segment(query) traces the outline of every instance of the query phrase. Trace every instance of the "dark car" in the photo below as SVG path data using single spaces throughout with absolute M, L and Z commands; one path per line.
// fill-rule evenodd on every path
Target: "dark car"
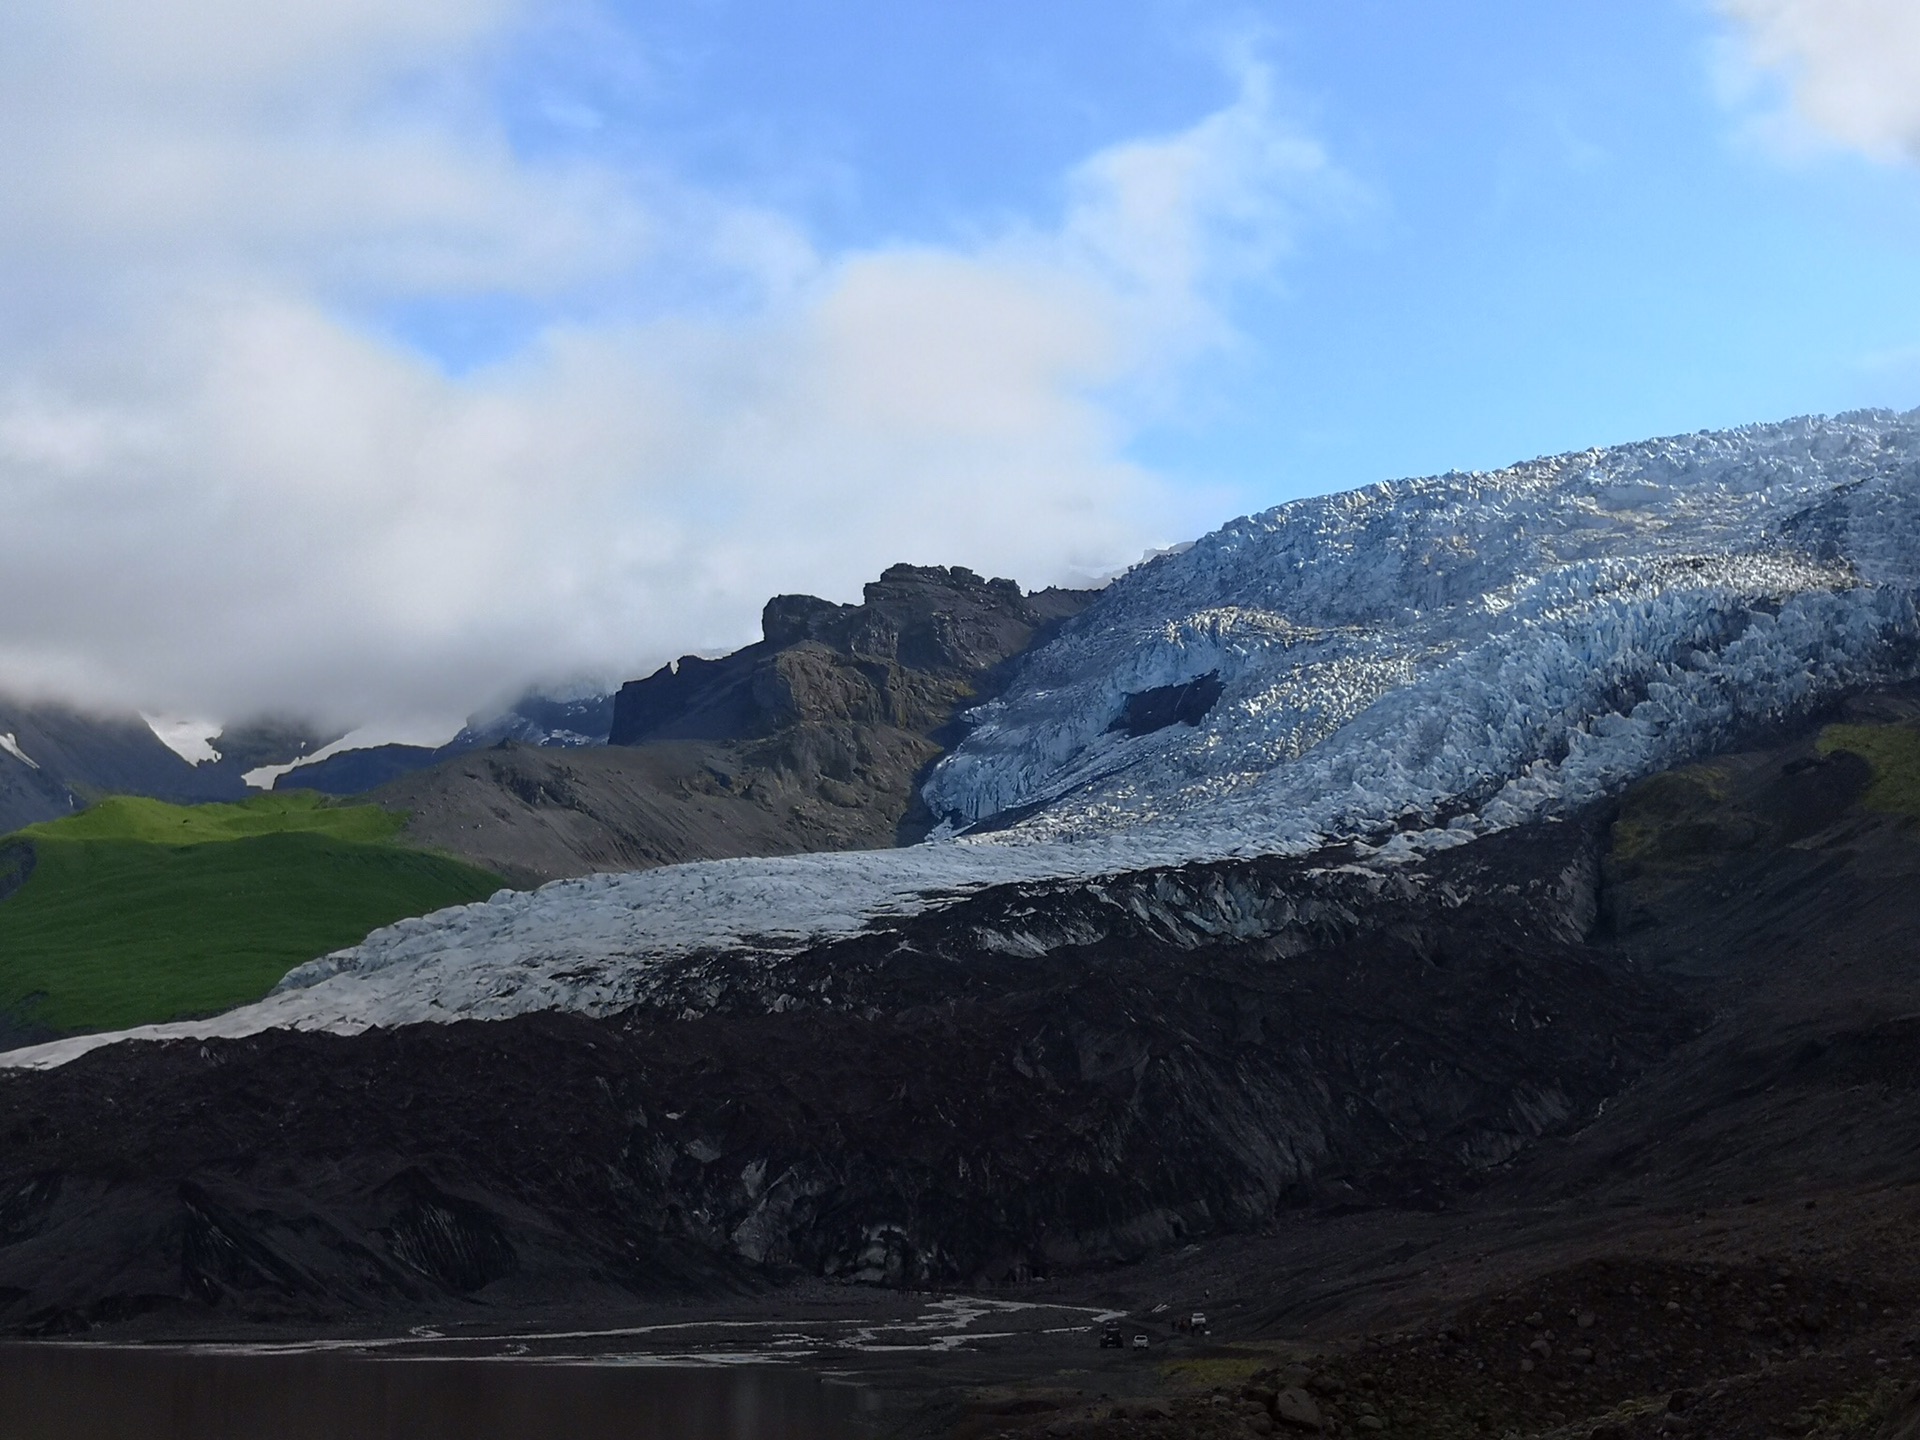
M 1100 1338 L 1100 1348 L 1124 1348 L 1124 1341 L 1121 1327 L 1117 1321 L 1107 1321 L 1102 1328 Z

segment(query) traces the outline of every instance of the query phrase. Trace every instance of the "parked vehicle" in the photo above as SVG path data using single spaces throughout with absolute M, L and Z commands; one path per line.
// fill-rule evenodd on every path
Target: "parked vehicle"
M 1208 1334 L 1208 1321 L 1205 1312 L 1196 1310 L 1192 1313 L 1189 1325 L 1191 1332 L 1197 1334 Z
M 1124 1339 L 1119 1321 L 1108 1321 L 1103 1325 L 1100 1336 L 1100 1348 L 1124 1348 Z
M 1140 1349 L 1148 1348 L 1150 1343 L 1149 1338 L 1145 1333 L 1134 1334 L 1132 1342 L 1133 1348 Z

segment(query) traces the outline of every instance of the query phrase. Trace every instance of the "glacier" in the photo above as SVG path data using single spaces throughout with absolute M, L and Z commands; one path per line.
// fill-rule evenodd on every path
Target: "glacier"
M 1461 826 L 1500 825 L 1593 800 L 1624 782 L 1853 685 L 1903 674 L 1912 661 L 1914 588 L 1920 573 L 1920 415 L 1874 412 L 1666 439 L 1545 459 L 1489 474 L 1449 474 L 1295 502 L 1238 521 L 1127 575 L 1028 663 L 1001 698 L 972 712 L 972 733 L 933 773 L 925 799 L 956 830 L 1022 808 L 1035 812 L 1006 831 L 1006 840 L 1069 839 L 1148 825 L 1265 848 L 1352 834 L 1462 806 Z M 1214 673 L 1224 692 L 1203 721 L 1132 739 L 1110 730 L 1128 695 Z
M 606 1014 L 634 1003 L 661 962 L 694 954 L 781 955 L 1009 883 L 1106 877 L 1158 866 L 1263 854 L 1306 854 L 1336 841 L 1379 866 L 1508 826 L 1577 810 L 1644 776 L 1810 710 L 1849 690 L 1920 674 L 1920 410 L 1807 418 L 1545 458 L 1501 470 L 1397 481 L 1274 507 L 1137 566 L 1022 663 L 1000 696 L 970 712 L 970 732 L 933 772 L 923 793 L 943 826 L 929 842 L 903 850 L 712 862 L 566 881 L 400 923 L 292 972 L 266 1001 L 202 1021 L 66 1040 L 0 1055 L 0 1065 L 54 1065 L 110 1041 L 242 1035 L 280 1026 L 340 1031 L 559 1008 Z M 1212 677 L 1219 695 L 1202 715 L 1141 734 L 1119 724 L 1133 696 Z

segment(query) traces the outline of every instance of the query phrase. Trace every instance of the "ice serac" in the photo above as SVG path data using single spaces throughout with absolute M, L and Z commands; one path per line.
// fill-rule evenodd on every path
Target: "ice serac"
M 1291 848 L 1325 834 L 1369 835 L 1392 826 L 1485 828 L 1580 804 L 1753 724 L 1911 665 L 1920 538 L 1920 415 L 1873 412 L 1666 439 L 1536 461 L 1494 473 L 1448 474 L 1296 502 L 1247 517 L 1129 574 L 1026 664 L 932 776 L 925 798 L 957 830 L 1014 813 L 1000 840 L 1058 840 L 1152 831 L 1195 848 Z M 1124 722 L 1140 696 L 1212 677 L 1221 693 L 1196 721 L 1143 731 Z
M 1330 863 L 1379 867 L 1521 823 L 1573 812 L 1635 780 L 1863 686 L 1912 677 L 1920 651 L 1920 414 L 1863 413 L 1660 440 L 1530 462 L 1506 470 L 1397 482 L 1276 507 L 1134 569 L 1032 653 L 933 774 L 924 794 L 948 838 L 894 851 L 716 862 L 568 881 L 392 927 L 296 971 L 260 1006 L 155 1034 L 245 1033 L 278 1026 L 340 1030 L 561 1008 L 608 1014 L 654 993 L 660 974 L 709 957 L 764 962 L 1000 894 L 1031 919 L 980 936 L 982 951 L 1079 943 L 1043 912 L 1072 910 L 1071 893 L 1121 894 L 1120 876 L 1344 847 Z M 810 633 L 840 612 L 820 605 L 771 615 L 774 630 Z M 54 1064 L 100 1041 L 94 1036 L 8 1056 L 7 1063 Z

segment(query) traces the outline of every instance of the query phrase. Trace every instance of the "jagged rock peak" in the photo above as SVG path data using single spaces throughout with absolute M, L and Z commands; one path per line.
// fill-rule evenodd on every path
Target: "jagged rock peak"
M 984 579 L 968 568 L 895 564 L 864 586 L 861 604 L 839 604 L 809 595 L 776 595 L 762 610 L 763 640 L 716 660 L 690 655 L 620 689 L 610 737 L 617 746 L 659 739 L 735 740 L 767 736 L 797 721 L 827 719 L 889 723 L 917 731 L 944 722 L 955 704 L 971 697 L 983 676 L 1027 648 L 1039 632 L 1085 607 L 1091 592 L 1047 589 L 1028 596 L 1009 578 Z M 884 667 L 885 676 L 854 670 L 855 665 Z
M 1014 581 L 1004 578 L 984 579 L 967 567 L 923 566 L 901 563 L 887 567 L 878 580 L 865 583 L 861 605 L 840 604 L 805 594 L 775 595 L 762 610 L 763 643 L 782 646 L 813 640 L 842 649 L 862 627 L 863 612 L 879 612 L 898 622 L 971 608 L 1003 609 L 1024 619 L 1036 606 Z M 1055 593 L 1043 590 L 1035 599 Z

